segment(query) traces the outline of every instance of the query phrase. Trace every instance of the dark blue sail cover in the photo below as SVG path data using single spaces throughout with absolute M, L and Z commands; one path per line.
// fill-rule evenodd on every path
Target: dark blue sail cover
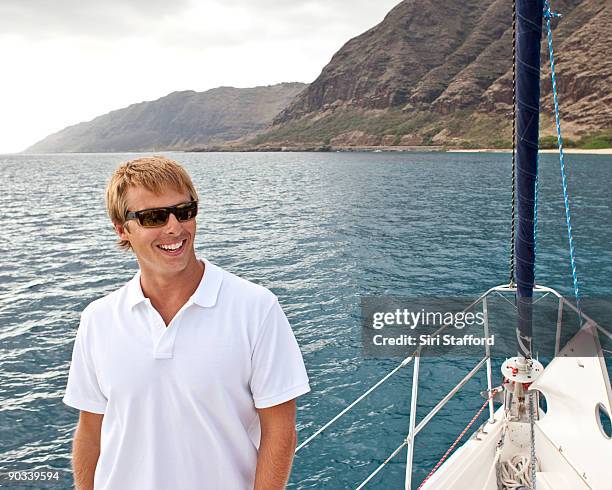
M 532 302 L 535 266 L 535 234 L 534 225 L 535 191 L 537 171 L 539 122 L 540 78 L 540 49 L 542 29 L 543 0 L 516 0 L 516 78 L 515 82 L 516 98 L 516 197 L 517 215 L 515 241 L 515 273 L 516 277 L 518 318 L 517 332 L 519 355 L 531 358 L 532 320 Z

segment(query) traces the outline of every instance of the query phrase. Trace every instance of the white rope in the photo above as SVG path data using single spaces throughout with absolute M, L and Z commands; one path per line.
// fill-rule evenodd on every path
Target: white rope
M 530 473 L 530 458 L 526 455 L 520 454 L 514 456 L 511 460 L 501 462 L 500 477 L 503 490 L 511 490 L 518 489 L 522 487 L 533 488 Z M 536 466 L 539 472 L 539 462 L 536 458 Z
M 486 477 L 485 482 L 482 488 L 484 490 L 488 489 L 489 487 L 489 483 L 493 475 L 495 474 L 498 463 L 501 456 L 501 449 L 499 446 L 496 450 L 495 457 L 493 462 Z
M 499 473 L 499 463 L 505 442 L 508 426 L 508 422 L 507 411 L 505 411 L 502 422 L 501 434 L 500 439 L 496 447 L 494 460 L 490 468 L 486 478 L 482 490 L 487 490 L 489 487 L 489 482 L 494 474 L 495 475 L 497 488 L 499 485 L 500 480 Z

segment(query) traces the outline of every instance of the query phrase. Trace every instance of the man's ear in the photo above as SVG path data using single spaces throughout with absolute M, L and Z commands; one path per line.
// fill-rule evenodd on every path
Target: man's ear
M 124 225 L 114 223 L 116 224 L 112 225 L 114 226 L 115 231 L 121 240 L 129 241 L 129 230 L 127 226 L 127 223 L 122 224 Z

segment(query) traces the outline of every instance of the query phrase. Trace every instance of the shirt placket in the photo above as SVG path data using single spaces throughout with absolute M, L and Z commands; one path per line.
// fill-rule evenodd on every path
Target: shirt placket
M 171 359 L 173 356 L 173 351 L 178 329 L 180 326 L 180 319 L 183 313 L 192 303 L 191 299 L 178 311 L 167 327 L 160 314 L 152 305 L 147 298 L 148 313 L 153 345 L 154 359 Z

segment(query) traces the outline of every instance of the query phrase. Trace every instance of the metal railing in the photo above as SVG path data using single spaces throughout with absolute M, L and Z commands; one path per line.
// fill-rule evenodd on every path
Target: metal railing
M 345 415 L 369 395 L 388 380 L 402 368 L 413 362 L 412 386 L 408 435 L 396 449 L 358 486 L 357 490 L 364 488 L 406 445 L 407 447 L 405 481 L 405 490 L 411 490 L 411 485 L 415 437 L 469 380 L 484 366 L 486 366 L 487 380 L 487 393 L 492 394 L 492 368 L 490 346 L 485 342 L 485 355 L 436 405 L 417 425 L 416 421 L 421 353 L 426 347 L 418 348 L 376 383 L 339 413 L 310 436 L 296 448 L 296 454 L 328 428 Z M 555 290 L 551 288 L 536 285 L 533 292 L 543 294 L 534 303 L 538 302 L 550 295 L 555 296 L 558 301 L 554 356 L 559 354 L 564 306 L 568 306 L 573 311 L 584 321 L 583 325 L 590 324 L 594 325 L 598 331 L 612 339 L 612 334 L 585 314 Z M 484 321 L 483 326 L 485 337 L 489 337 L 489 307 L 487 299 L 491 294 L 496 294 L 507 300 L 515 308 L 515 304 L 505 298 L 502 293 L 516 293 L 516 287 L 511 285 L 502 285 L 491 288 L 465 308 L 464 313 L 482 303 Z M 494 423 L 494 402 L 493 397 L 489 396 L 489 416 L 488 423 Z M 433 337 L 453 325 L 442 325 L 433 335 Z

